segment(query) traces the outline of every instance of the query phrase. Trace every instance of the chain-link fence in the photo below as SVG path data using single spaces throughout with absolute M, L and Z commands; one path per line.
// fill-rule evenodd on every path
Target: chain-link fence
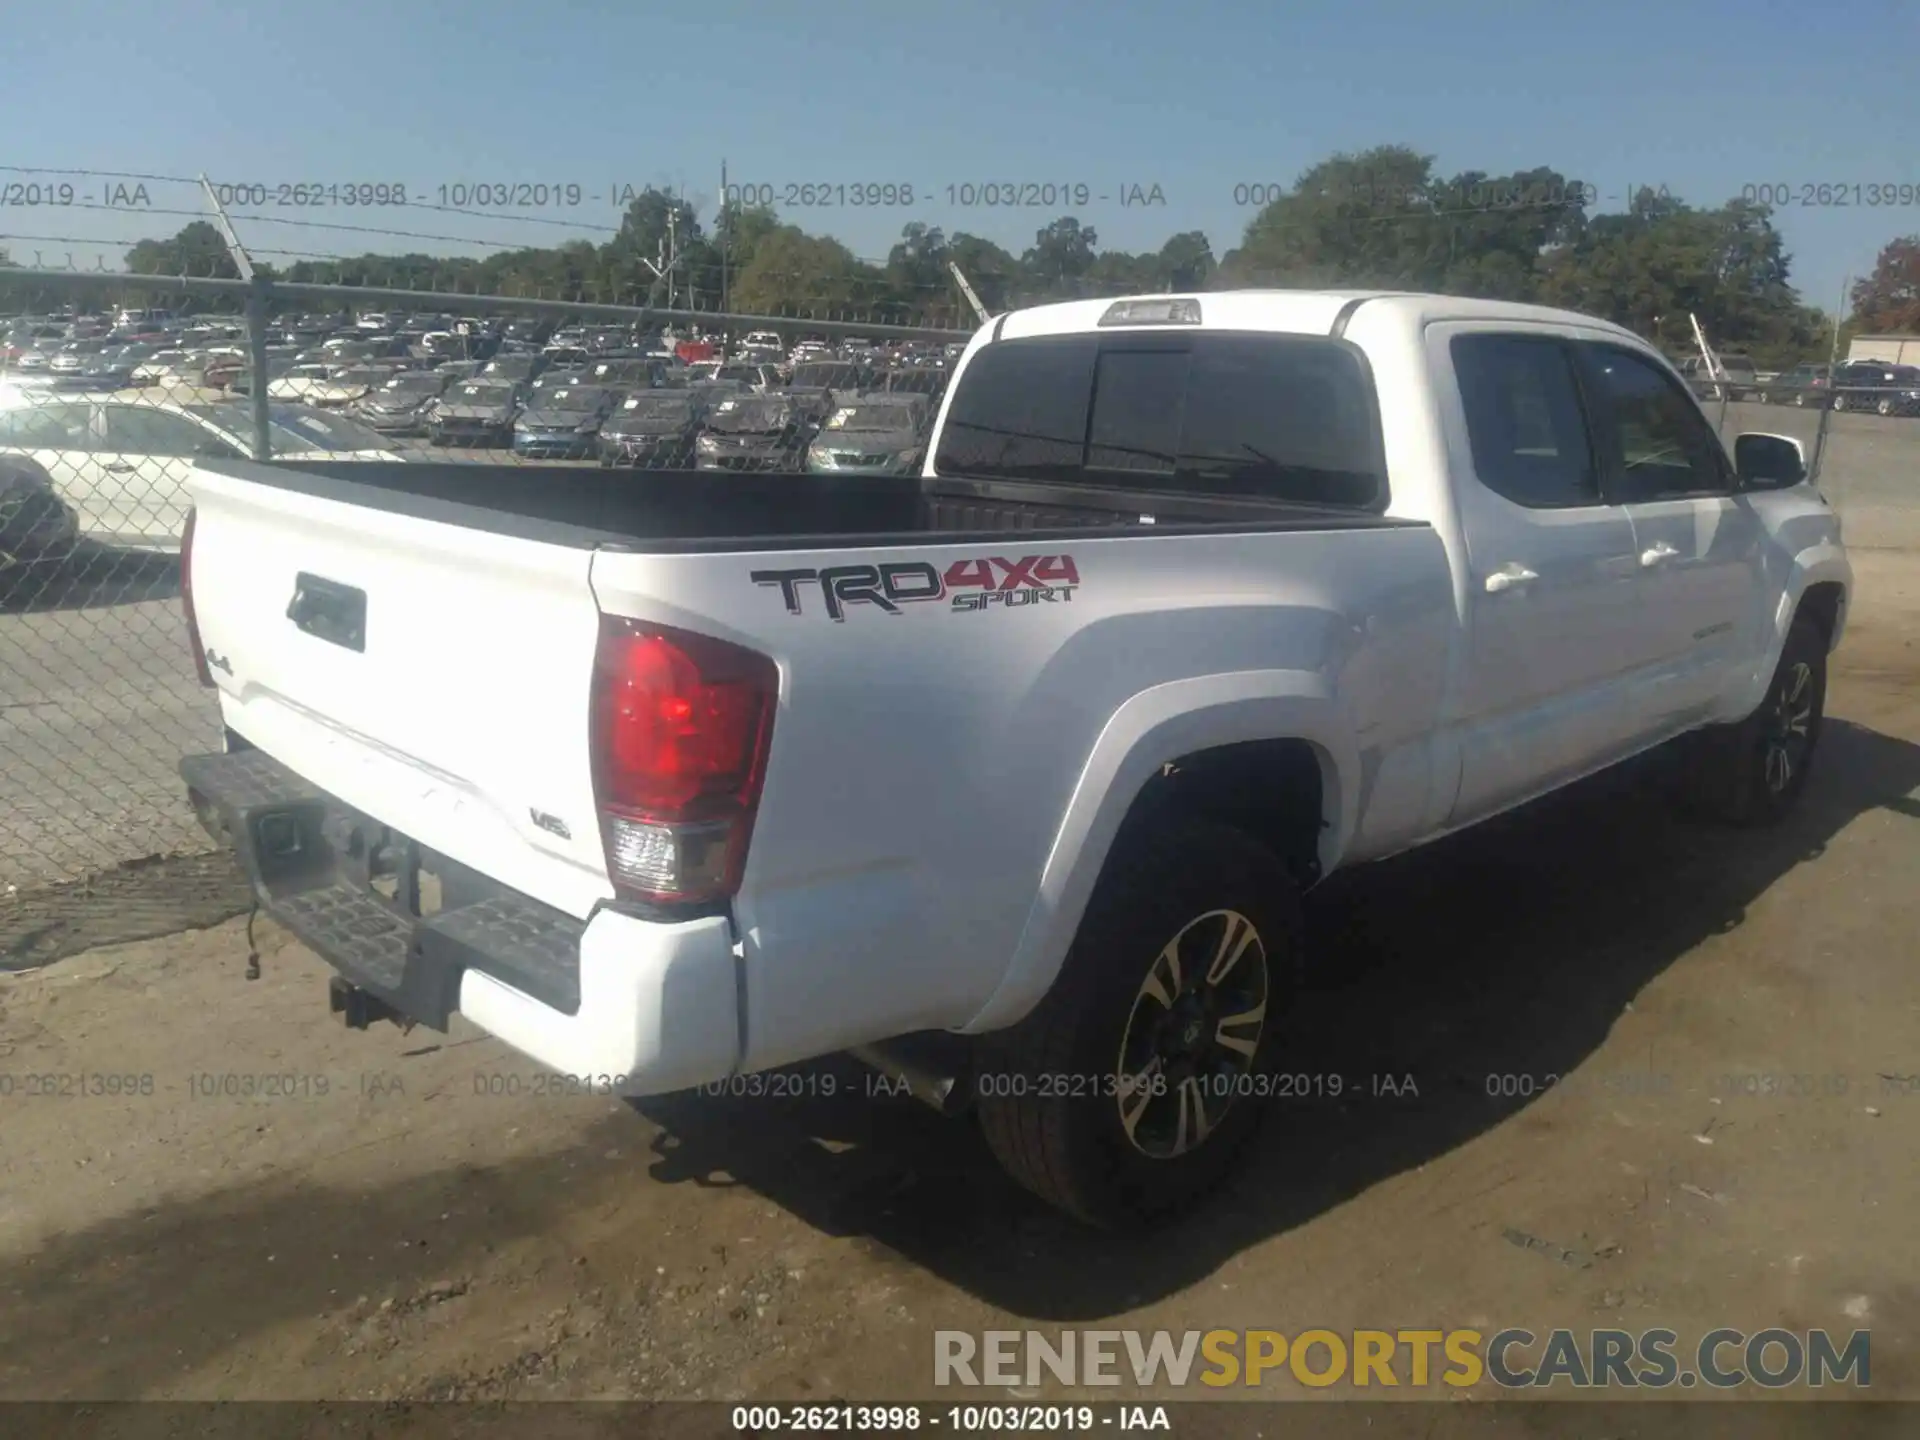
M 339 283 L 210 276 L 178 279 L 22 269 L 1 272 L 0 435 L 0 963 L 214 919 L 245 904 L 244 890 L 206 841 L 185 804 L 175 767 L 181 754 L 219 745 L 218 708 L 193 675 L 180 608 L 177 549 L 186 514 L 185 478 L 198 457 L 474 460 L 625 467 L 914 472 L 963 329 L 903 326 L 898 283 L 882 304 L 831 294 L 801 314 L 762 316 L 527 295 L 394 290 L 362 263 Z M 1756 429 L 1801 439 L 1855 546 L 1920 547 L 1920 524 L 1900 482 L 1920 467 L 1920 370 L 1843 364 L 1692 378 L 1725 438 Z M 918 311 L 945 316 L 952 285 L 927 281 Z
M 1823 495 L 1842 514 L 1848 546 L 1859 549 L 1920 550 L 1920 500 L 1911 481 L 1920 471 L 1920 367 L 1861 361 L 1798 366 L 1782 372 L 1695 380 L 1693 386 L 1730 449 L 1740 433 L 1769 433 L 1799 440 Z
M 954 347 L 967 332 L 876 323 L 825 307 L 821 316 L 739 316 L 560 301 L 210 278 L 178 281 L 16 271 L 6 277 L 14 317 L 0 326 L 0 897 L 0 962 L 217 919 L 246 900 L 188 810 L 175 767 L 182 754 L 219 747 L 218 706 L 193 673 L 180 604 L 178 550 L 188 508 L 186 477 L 200 457 L 570 464 L 646 468 L 915 470 Z

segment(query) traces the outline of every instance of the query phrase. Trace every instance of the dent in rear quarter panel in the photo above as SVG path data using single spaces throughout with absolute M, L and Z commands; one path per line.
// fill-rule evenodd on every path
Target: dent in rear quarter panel
M 781 667 L 782 689 L 767 778 L 736 908 L 746 967 L 749 1068 L 763 1068 L 916 1029 L 964 1027 L 1002 987 L 1050 873 L 1067 810 L 1096 746 L 1130 699 L 1160 685 L 1256 670 L 1305 677 L 1325 690 L 1365 759 L 1353 793 L 1375 795 L 1391 780 L 1394 814 L 1425 793 L 1424 772 L 1391 759 L 1431 719 L 1387 702 L 1438 685 L 1450 610 L 1444 558 L 1430 530 L 1031 541 L 1015 536 L 984 546 L 686 557 L 599 556 L 593 577 L 602 607 L 731 639 L 771 655 Z M 856 604 L 837 622 L 825 615 L 816 586 L 802 588 L 800 615 L 788 613 L 777 587 L 755 585 L 751 571 L 926 560 L 943 574 L 958 559 L 1070 553 L 1081 580 L 1070 599 L 976 612 L 953 611 L 948 599 L 901 605 L 898 615 Z

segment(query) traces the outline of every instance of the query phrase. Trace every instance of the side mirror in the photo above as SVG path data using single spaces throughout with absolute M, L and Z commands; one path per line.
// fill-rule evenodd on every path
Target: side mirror
M 1798 440 L 1780 435 L 1760 433 L 1742 433 L 1735 439 L 1734 454 L 1736 470 L 1743 489 L 1785 489 L 1799 484 L 1809 478 L 1804 448 Z

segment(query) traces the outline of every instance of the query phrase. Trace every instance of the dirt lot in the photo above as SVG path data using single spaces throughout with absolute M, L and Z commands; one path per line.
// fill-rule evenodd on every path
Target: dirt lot
M 1212 1210 L 1148 1241 L 1089 1235 L 1027 1202 L 1001 1181 L 974 1135 L 903 1100 L 868 1100 L 857 1068 L 821 1067 L 817 1100 L 619 1100 L 534 1094 L 536 1072 L 474 1031 L 352 1034 L 327 1020 L 322 964 L 261 922 L 261 979 L 245 981 L 245 922 L 92 952 L 0 984 L 0 1398 L 931 1397 L 935 1328 L 1169 1327 L 1671 1327 L 1690 1340 L 1717 1326 L 1872 1329 L 1874 1394 L 1920 1399 L 1920 1097 L 1915 936 L 1920 927 L 1920 559 L 1864 551 L 1855 627 L 1836 671 L 1820 771 L 1796 824 L 1761 836 L 1684 827 L 1632 776 L 1611 777 L 1449 843 L 1329 884 L 1312 905 L 1320 978 L 1295 1026 L 1297 1071 L 1411 1077 L 1417 1095 L 1291 1103 L 1274 1116 L 1249 1173 Z M 278 1095 L 244 1098 L 203 1077 L 277 1077 Z M 26 1094 L 37 1075 L 72 1076 L 73 1095 Z M 104 1075 L 136 1077 L 128 1096 L 91 1094 Z

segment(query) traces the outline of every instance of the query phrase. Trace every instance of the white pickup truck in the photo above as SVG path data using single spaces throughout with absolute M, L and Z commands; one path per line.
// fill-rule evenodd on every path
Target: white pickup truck
M 454 1011 L 546 1066 L 619 1094 L 661 1093 L 849 1050 L 948 1108 L 971 1108 L 1012 1175 L 1050 1201 L 1098 1223 L 1155 1215 L 1190 1201 L 1220 1178 L 1264 1107 L 1246 1096 L 1285 1058 L 1284 1024 L 1300 964 L 1300 895 L 1327 873 L 1441 837 L 1668 741 L 1692 750 L 1680 770 L 1695 808 L 1743 824 L 1782 816 L 1806 783 L 1852 580 L 1838 525 L 1791 439 L 1743 434 L 1729 456 L 1671 365 L 1625 329 L 1553 309 L 1409 294 L 1242 292 L 1057 304 L 1000 316 L 971 341 L 917 477 L 638 473 L 540 466 L 198 463 L 184 570 L 194 649 L 226 722 L 227 750 L 181 764 L 202 819 L 235 842 L 263 908 L 332 964 L 337 1013 L 445 1027 Z

